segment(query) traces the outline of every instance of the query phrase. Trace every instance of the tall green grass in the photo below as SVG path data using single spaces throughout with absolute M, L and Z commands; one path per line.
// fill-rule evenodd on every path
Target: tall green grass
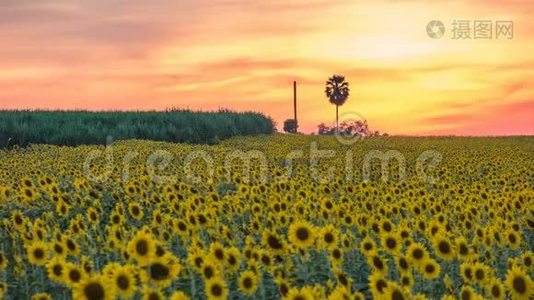
M 272 119 L 260 113 L 250 112 L 235 112 L 224 110 L 209 112 L 199 112 L 187 110 L 171 110 L 160 112 L 155 111 L 135 112 L 111 111 L 100 112 L 80 111 L 36 111 L 22 110 L 14 111 L 0 110 L 0 147 L 25 146 L 38 143 L 60 145 L 105 144 L 109 136 L 114 140 L 129 139 L 144 139 L 173 142 L 203 144 L 213 144 L 221 140 L 238 135 L 270 134 L 274 132 L 275 126 Z

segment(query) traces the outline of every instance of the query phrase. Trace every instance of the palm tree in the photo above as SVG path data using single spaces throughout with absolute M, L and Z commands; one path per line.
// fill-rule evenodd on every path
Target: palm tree
M 326 81 L 326 87 L 325 91 L 326 95 L 329 99 L 330 103 L 336 105 L 336 134 L 338 134 L 338 107 L 344 104 L 347 99 L 349 95 L 349 82 L 345 81 L 345 77 L 340 75 L 334 75 Z

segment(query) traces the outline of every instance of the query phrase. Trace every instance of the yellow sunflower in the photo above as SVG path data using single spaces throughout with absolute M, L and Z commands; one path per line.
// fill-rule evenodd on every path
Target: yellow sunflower
M 388 284 L 388 282 L 382 273 L 378 272 L 373 272 L 369 277 L 369 288 L 374 298 L 382 298 L 384 295 L 386 291 Z
M 385 289 L 384 295 L 382 299 L 389 300 L 398 300 L 411 299 L 410 292 L 409 294 L 409 289 L 405 287 L 402 287 L 390 281 Z
M 477 283 L 482 286 L 486 286 L 485 285 L 490 278 L 490 268 L 484 264 L 482 263 L 478 263 L 478 262 L 473 265 L 472 270 L 473 280 Z
M 380 255 L 376 254 L 372 254 L 367 257 L 367 262 L 371 267 L 374 272 L 379 272 L 383 274 L 387 274 L 388 270 L 388 265 L 387 260 L 386 258 L 382 258 Z
M 170 300 L 190 300 L 190 298 L 185 292 L 181 291 L 176 291 L 171 295 Z
M 435 261 L 431 259 L 426 259 L 421 265 L 419 268 L 424 278 L 429 279 L 433 279 L 438 277 L 440 273 L 441 269 L 440 265 Z
M 522 300 L 532 299 L 534 296 L 534 285 L 531 279 L 525 270 L 524 270 L 519 267 L 515 266 L 507 271 L 505 282 L 505 285 L 512 299 Z
M 240 274 L 238 283 L 239 287 L 239 291 L 245 295 L 250 296 L 257 290 L 258 286 L 258 278 L 256 274 L 254 272 L 250 271 L 245 271 Z
M 372 238 L 368 236 L 366 236 L 360 243 L 360 251 L 366 256 L 375 251 L 376 251 L 376 244 Z
M 65 281 L 67 285 L 68 286 L 72 288 L 73 287 L 82 281 L 88 276 L 86 272 L 80 267 L 74 264 L 70 263 L 66 263 L 65 268 Z
M 131 217 L 134 219 L 139 221 L 140 220 L 144 217 L 144 212 L 141 206 L 136 202 L 130 202 L 128 206 L 128 211 Z
M 492 278 L 486 286 L 486 290 L 487 294 L 491 295 L 492 298 L 498 300 L 505 299 L 506 295 L 505 292 L 505 288 L 503 284 L 500 280 L 496 278 Z
M 273 254 L 282 254 L 286 252 L 287 248 L 286 241 L 285 241 L 275 232 L 268 229 L 263 230 L 262 239 L 262 243 L 266 249 L 273 252 Z
M 453 245 L 449 239 L 443 234 L 437 234 L 432 238 L 433 243 L 434 253 L 440 258 L 447 261 L 450 261 L 455 258 L 456 253 L 455 252 Z
M 305 287 L 299 289 L 297 288 L 290 288 L 285 297 L 282 298 L 285 300 L 314 300 L 313 294 L 312 290 Z
M 328 225 L 320 229 L 318 233 L 318 243 L 321 248 L 326 249 L 332 249 L 332 248 L 337 246 L 339 242 L 339 231 L 331 224 Z
M 166 298 L 165 297 L 161 290 L 158 289 L 153 287 L 147 286 L 145 286 L 142 291 L 142 299 L 145 300 L 163 300 Z
M 133 296 L 136 292 L 137 286 L 137 280 L 135 274 L 135 270 L 133 266 L 125 265 L 127 266 L 120 266 L 115 268 L 110 276 L 110 281 L 118 295 L 124 298 L 129 298 Z
M 313 225 L 306 221 L 297 221 L 289 226 L 288 237 L 289 241 L 295 246 L 301 249 L 309 248 L 314 245 L 315 239 L 315 229 Z
M 47 293 L 39 293 L 32 295 L 31 300 L 52 300 L 52 297 Z M 0 294 L 1 296 L 1 292 Z
M 65 281 L 66 271 L 66 262 L 62 259 L 59 257 L 55 257 L 48 262 L 46 266 L 47 266 L 48 276 L 51 280 L 56 282 L 61 283 Z
M 143 266 L 148 264 L 155 258 L 156 254 L 156 240 L 152 235 L 148 234 L 142 230 L 139 230 L 135 236 L 128 243 L 128 251 L 131 257 L 135 259 L 139 264 Z
M 28 259 L 31 264 L 38 265 L 45 265 L 48 261 L 49 256 L 49 252 L 48 245 L 45 243 L 41 241 L 35 241 L 26 247 L 26 251 Z
M 401 240 L 399 236 L 394 232 L 390 232 L 384 231 L 382 232 L 381 233 L 381 244 L 384 250 L 389 253 L 392 254 L 397 254 L 400 252 L 401 246 Z M 385 223 L 383 224 L 387 224 L 389 223 Z
M 408 247 L 407 252 L 407 256 L 410 261 L 414 264 L 420 267 L 428 256 L 428 253 L 426 249 L 422 244 L 418 243 L 413 243 Z
M 113 287 L 110 283 L 108 279 L 103 276 L 99 275 L 94 275 L 86 278 L 78 284 L 73 288 L 73 299 L 82 300 L 110 300 L 115 298 L 115 292 Z
M 148 282 L 158 287 L 165 288 L 169 286 L 178 276 L 181 270 L 181 266 L 177 258 L 170 254 L 165 254 L 164 256 L 156 258 L 146 265 L 146 269 L 141 273 L 141 278 L 143 282 Z
M 205 293 L 207 297 L 207 299 L 212 300 L 220 300 L 227 299 L 228 297 L 229 291 L 226 283 L 222 278 L 218 277 L 213 277 L 205 282 Z

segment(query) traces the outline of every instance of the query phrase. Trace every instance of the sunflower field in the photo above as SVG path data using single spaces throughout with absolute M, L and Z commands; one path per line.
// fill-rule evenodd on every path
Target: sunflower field
M 262 136 L 229 138 L 215 145 L 194 145 L 138 140 L 118 141 L 109 146 L 63 146 L 37 145 L 0 151 L 0 299 L 292 299 L 534 299 L 534 137 L 482 138 L 425 138 L 371 137 L 348 146 L 331 137 L 274 134 Z M 388 178 L 384 178 L 383 165 L 377 160 L 371 161 L 368 178 L 362 179 L 367 152 L 392 150 L 401 154 L 404 164 L 394 160 L 387 160 Z M 429 149 L 440 155 L 439 163 L 433 165 L 417 164 L 421 154 Z M 309 160 L 313 150 L 328 151 L 317 161 Z M 154 153 L 165 153 L 168 159 L 154 159 Z M 198 154 L 191 160 L 188 155 L 193 152 Z

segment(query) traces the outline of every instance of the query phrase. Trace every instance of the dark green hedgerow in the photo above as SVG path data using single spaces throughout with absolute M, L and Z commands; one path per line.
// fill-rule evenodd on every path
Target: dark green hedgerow
M 111 111 L 98 112 L 82 111 L 31 111 L 27 110 L 11 111 L 2 110 L 0 114 L 0 148 L 10 147 L 16 145 L 24 147 L 30 144 L 43 144 L 66 145 L 72 146 L 84 144 L 105 144 L 110 136 L 113 140 L 134 139 L 143 139 L 161 141 L 200 144 L 214 144 L 221 140 L 238 135 L 245 135 L 268 134 L 273 133 L 275 129 L 272 119 L 260 113 L 250 112 L 235 112 L 224 110 L 209 112 L 198 112 L 187 110 L 179 110 L 135 112 Z

